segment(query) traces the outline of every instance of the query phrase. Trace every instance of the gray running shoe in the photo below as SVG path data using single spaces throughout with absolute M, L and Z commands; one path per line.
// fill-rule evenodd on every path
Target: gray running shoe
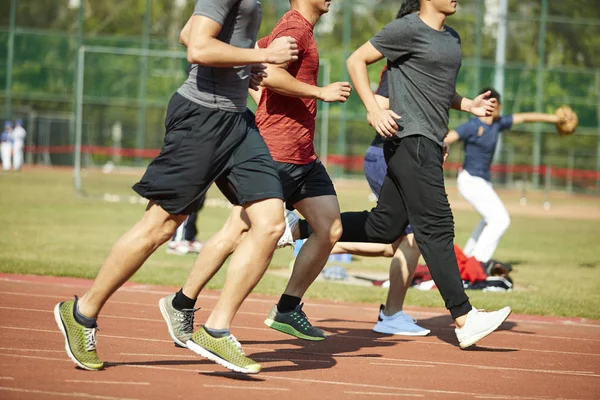
M 264 322 L 267 326 L 279 331 L 296 337 L 301 339 L 313 341 L 320 341 L 325 340 L 327 336 L 322 330 L 311 325 L 306 315 L 302 310 L 303 304 L 299 304 L 294 311 L 284 313 L 280 313 L 277 308 L 277 304 L 273 306 L 267 318 Z
M 175 309 L 172 304 L 175 294 L 173 294 L 159 300 L 159 307 L 162 315 L 166 323 L 170 335 L 175 344 L 181 347 L 187 347 L 186 343 L 192 337 L 193 333 L 194 313 L 201 308 L 179 310 Z

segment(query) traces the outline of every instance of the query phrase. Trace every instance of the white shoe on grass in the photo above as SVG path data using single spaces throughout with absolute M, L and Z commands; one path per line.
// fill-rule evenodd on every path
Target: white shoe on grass
M 378 320 L 376 324 L 373 328 L 373 331 L 380 333 L 407 336 L 427 336 L 431 331 L 416 324 L 416 320 L 408 314 L 401 311 L 391 316 L 384 316 L 384 306 L 381 304 Z
M 466 322 L 462 328 L 456 328 L 455 331 L 461 349 L 464 349 L 473 345 L 478 341 L 495 331 L 508 317 L 511 313 L 511 307 L 505 307 L 497 311 L 490 312 L 479 311 L 474 308 L 467 314 Z
M 294 247 L 295 242 L 293 238 L 293 229 L 298 222 L 300 218 L 292 211 L 286 210 L 284 211 L 285 221 L 285 230 L 283 234 L 278 241 L 276 248 L 281 248 L 289 246 Z

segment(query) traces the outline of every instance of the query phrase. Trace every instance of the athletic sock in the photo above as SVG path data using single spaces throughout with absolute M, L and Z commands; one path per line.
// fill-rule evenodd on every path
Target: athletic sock
M 203 326 L 206 332 L 211 336 L 215 338 L 220 338 L 225 337 L 230 335 L 230 330 L 228 329 L 212 329 L 205 326 Z
M 78 299 L 76 298 L 73 310 L 74 318 L 76 322 L 83 326 L 87 328 L 95 328 L 97 325 L 97 318 L 90 318 L 85 316 L 79 312 L 78 307 Z
M 193 309 L 196 302 L 196 300 L 188 297 L 183 293 L 182 289 L 180 289 L 175 295 L 175 296 L 172 301 L 172 305 L 176 310 L 181 311 L 185 309 Z
M 301 302 L 301 298 L 284 294 L 283 293 L 277 305 L 277 308 L 280 313 L 285 313 L 290 312 L 296 309 L 296 308 L 300 303 Z

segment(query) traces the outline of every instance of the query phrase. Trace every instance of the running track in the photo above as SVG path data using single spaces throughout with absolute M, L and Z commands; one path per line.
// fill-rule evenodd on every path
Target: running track
M 229 371 L 171 343 L 156 302 L 175 288 L 129 284 L 117 292 L 106 306 L 100 319 L 99 352 L 108 365 L 102 373 L 77 370 L 64 351 L 64 341 L 54 322 L 52 309 L 56 302 L 83 293 L 90 284 L 87 280 L 0 274 L 0 399 L 173 399 L 177 398 L 226 399 L 363 399 L 412 398 L 433 399 L 600 399 L 600 321 L 533 317 L 512 315 L 498 332 L 485 339 L 472 350 L 462 351 L 458 349 L 449 316 L 442 310 L 408 308 L 409 312 L 418 317 L 422 325 L 432 329 L 430 337 L 412 338 L 377 335 L 371 330 L 378 308 L 376 304 L 351 304 L 328 301 L 308 301 L 305 307 L 313 322 L 331 335 L 326 341 L 315 343 L 297 340 L 265 327 L 263 321 L 275 298 L 253 295 L 245 302 L 234 322 L 233 332 L 241 342 L 247 354 L 262 363 L 263 371 L 258 375 L 246 376 Z M 197 322 L 205 320 L 219 292 L 207 292 L 200 298 Z

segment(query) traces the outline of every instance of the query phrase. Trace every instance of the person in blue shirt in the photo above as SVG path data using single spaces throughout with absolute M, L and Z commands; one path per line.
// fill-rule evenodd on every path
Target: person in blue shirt
M 500 133 L 511 129 L 513 125 L 531 122 L 543 122 L 554 123 L 558 122 L 558 117 L 554 114 L 549 114 L 533 112 L 500 116 L 501 102 L 501 95 L 492 88 L 484 88 L 480 93 L 491 92 L 491 98 L 497 99 L 499 105 L 493 115 L 488 117 L 476 117 L 448 132 L 444 142 L 449 145 L 460 140 L 464 145 L 464 158 L 463 167 L 458 176 L 457 183 L 459 192 L 463 198 L 467 200 L 480 215 L 482 219 L 470 236 L 464 249 L 465 254 L 476 258 L 480 263 L 487 263 L 492 257 L 502 236 L 510 224 L 510 217 L 501 200 L 494 190 L 490 181 L 490 169 Z

